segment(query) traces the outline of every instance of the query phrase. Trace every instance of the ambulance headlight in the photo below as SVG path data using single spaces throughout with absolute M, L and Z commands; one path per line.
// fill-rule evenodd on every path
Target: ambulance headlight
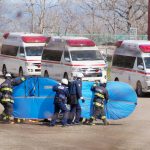
M 25 65 L 28 66 L 33 66 L 33 63 L 29 62 L 26 62 Z
M 82 72 L 81 68 L 75 68 L 77 67 L 74 68 L 73 66 L 72 71 L 75 72 Z

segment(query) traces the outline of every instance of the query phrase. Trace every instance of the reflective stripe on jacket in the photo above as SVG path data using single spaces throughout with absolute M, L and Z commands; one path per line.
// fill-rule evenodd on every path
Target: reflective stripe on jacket
M 100 98 L 105 99 L 104 94 L 98 93 L 96 91 L 95 96 L 96 96 Z
M 9 102 L 14 103 L 14 100 L 8 98 L 4 98 L 0 100 L 2 101 L 0 102 Z
M 2 92 L 6 91 L 13 92 L 13 89 L 8 87 L 2 87 L 1 89 L 1 93 Z

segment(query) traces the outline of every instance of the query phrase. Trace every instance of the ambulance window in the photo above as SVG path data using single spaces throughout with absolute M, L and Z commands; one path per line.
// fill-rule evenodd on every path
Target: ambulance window
M 78 49 L 77 51 L 73 51 L 69 52 L 71 53 L 72 60 L 75 61 L 90 61 L 99 60 L 103 60 L 103 58 L 101 54 L 98 50 L 81 50 L 79 51 Z
M 124 67 L 127 68 L 133 68 L 135 61 L 136 57 L 128 56 L 125 57 L 125 62 Z
M 141 65 L 144 66 L 143 63 L 143 61 L 141 57 L 138 57 L 137 60 L 137 66 Z
M 52 50 L 44 50 L 43 52 L 42 59 L 45 60 L 59 61 L 61 60 L 62 55 L 62 51 Z
M 43 48 L 42 46 L 31 46 L 33 47 L 28 47 L 24 48 L 26 49 L 26 55 L 29 56 L 41 56 Z
M 146 68 L 150 69 L 150 57 L 145 57 L 144 60 Z
M 127 68 L 133 68 L 135 60 L 135 57 L 129 56 L 115 55 L 114 54 L 113 62 L 113 66 L 115 66 Z
M 70 62 L 70 56 L 68 51 L 64 51 L 64 59 L 68 62 Z
M 20 47 L 20 56 L 24 57 L 25 56 L 24 52 L 24 48 L 22 47 Z
M 2 48 L 1 53 L 5 55 L 16 56 L 17 56 L 18 48 L 17 46 L 3 45 Z

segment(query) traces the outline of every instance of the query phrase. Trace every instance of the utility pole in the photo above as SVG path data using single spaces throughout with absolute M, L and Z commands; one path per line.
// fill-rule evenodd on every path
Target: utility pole
M 150 0 L 148 0 L 148 40 L 150 40 Z

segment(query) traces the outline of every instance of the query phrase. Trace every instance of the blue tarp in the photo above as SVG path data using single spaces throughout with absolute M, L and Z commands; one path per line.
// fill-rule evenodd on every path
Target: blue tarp
M 54 80 L 48 78 L 36 77 L 30 77 L 21 84 L 15 87 L 14 88 L 14 95 L 13 93 L 15 103 L 14 104 L 14 114 L 13 112 L 14 117 L 19 118 L 41 119 L 50 117 L 53 113 L 54 111 L 54 107 L 53 103 L 55 94 L 52 90 L 52 87 L 58 83 Z
M 21 84 L 15 87 L 14 88 L 14 111 L 13 115 L 17 118 L 38 119 L 48 118 L 53 115 L 54 110 L 54 106 L 53 104 L 55 92 L 52 91 L 52 87 L 58 83 L 58 82 L 49 78 L 37 77 L 30 77 Z M 132 87 L 125 83 L 119 82 L 108 82 L 107 87 L 110 96 L 109 101 L 106 105 L 106 110 L 107 118 L 110 119 L 120 119 L 129 116 L 134 110 L 136 106 L 137 101 L 137 97 L 135 92 Z M 82 110 L 82 117 L 87 118 L 89 118 L 92 114 L 92 108 L 93 94 L 90 89 L 93 84 L 93 82 L 84 81 L 83 83 L 82 90 L 83 96 L 85 99 L 85 103 L 80 102 Z
M 128 84 L 127 83 L 110 81 L 110 82 L 107 83 L 107 88 L 109 95 L 109 99 L 107 104 L 105 104 L 105 110 L 107 118 L 107 119 L 111 119 L 115 120 L 127 117 L 133 112 L 137 104 L 137 96 L 133 88 Z M 84 103 L 80 102 L 82 109 L 82 117 L 89 118 L 92 114 L 92 113 L 93 94 L 90 89 L 93 84 L 93 82 L 84 81 L 83 84 L 82 92 L 84 97 L 86 100 L 86 102 Z
M 108 82 L 107 88 L 109 93 L 110 99 L 109 97 L 109 102 L 106 104 L 105 109 L 106 114 L 108 119 L 112 119 L 114 120 L 123 118 L 127 117 L 135 110 L 137 103 L 137 96 L 135 91 L 129 84 L 121 82 Z

